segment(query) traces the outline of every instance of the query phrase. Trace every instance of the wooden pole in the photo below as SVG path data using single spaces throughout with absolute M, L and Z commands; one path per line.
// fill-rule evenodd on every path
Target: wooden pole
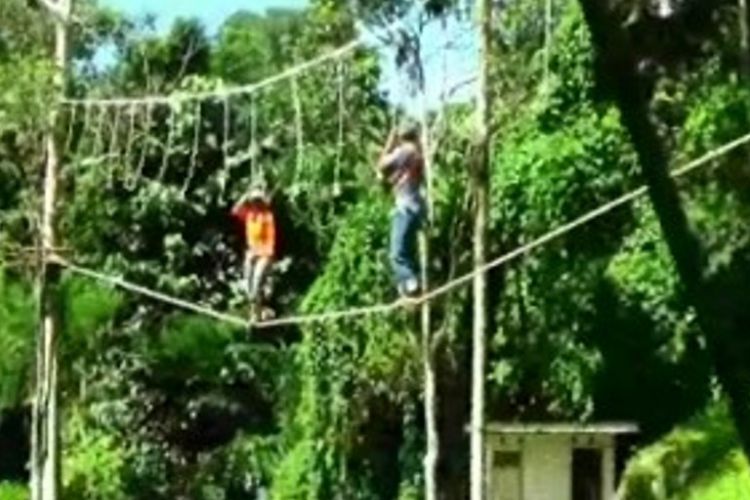
M 431 314 L 431 301 L 425 301 L 422 306 L 421 314 L 422 332 L 422 354 L 424 378 L 424 404 L 426 435 L 426 451 L 424 459 L 425 489 L 425 500 L 438 500 L 438 466 L 440 454 L 440 445 L 437 413 L 438 409 L 437 376 L 435 366 L 435 348 L 432 329 Z M 432 187 L 433 183 L 433 154 L 429 126 L 429 120 L 424 76 L 422 72 L 421 84 L 422 108 L 421 113 L 422 143 L 426 181 L 427 223 L 421 234 L 420 241 L 420 248 L 422 279 L 423 290 L 429 290 L 429 226 L 433 219 Z M 420 60 L 420 72 L 424 71 Z
M 40 319 L 36 356 L 36 385 L 32 411 L 31 454 L 31 500 L 58 500 L 60 487 L 60 435 L 58 405 L 58 372 L 57 343 L 60 330 L 59 267 L 51 258 L 57 243 L 56 227 L 57 219 L 56 211 L 58 184 L 58 172 L 61 159 L 58 132 L 59 109 L 56 102 L 58 97 L 64 95 L 68 54 L 68 35 L 67 24 L 72 8 L 72 0 L 59 0 L 54 4 L 55 24 L 55 66 L 54 85 L 55 97 L 52 104 L 45 143 L 46 153 L 42 224 L 41 230 L 42 259 L 38 285 Z
M 473 258 L 475 268 L 481 268 L 486 262 L 486 246 L 489 211 L 489 186 L 490 122 L 491 95 L 489 87 L 489 74 L 491 39 L 491 21 L 492 17 L 491 0 L 476 0 L 480 53 L 479 81 L 476 108 L 476 148 L 472 170 L 472 176 L 475 207 Z M 487 327 L 487 273 L 477 273 L 473 283 L 474 310 L 473 315 L 472 391 L 470 437 L 470 480 L 471 500 L 485 500 L 484 463 L 485 390 Z
M 747 0 L 738 0 L 738 11 L 740 38 L 740 59 L 741 75 L 745 83 L 750 82 L 750 36 L 749 17 Z

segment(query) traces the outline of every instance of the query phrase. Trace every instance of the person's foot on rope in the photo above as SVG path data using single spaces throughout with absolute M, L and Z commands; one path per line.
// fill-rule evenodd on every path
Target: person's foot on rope
M 274 310 L 270 308 L 266 307 L 264 307 L 260 312 L 260 322 L 272 320 L 276 317 L 276 314 Z
M 249 325 L 250 323 L 250 328 L 261 320 L 261 312 L 260 307 L 256 304 L 251 304 L 249 308 L 248 319 Z
M 407 306 L 414 306 L 419 303 L 420 295 L 420 286 L 418 280 L 411 278 L 399 285 L 398 289 L 400 297 L 399 302 Z

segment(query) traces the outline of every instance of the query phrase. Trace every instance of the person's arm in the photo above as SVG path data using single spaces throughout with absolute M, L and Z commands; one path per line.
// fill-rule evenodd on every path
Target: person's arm
M 276 253 L 276 224 L 275 217 L 273 211 L 269 211 L 267 218 L 267 235 L 268 241 L 267 243 L 270 249 L 271 256 L 275 259 Z
M 232 208 L 231 212 L 232 216 L 243 221 L 247 213 L 247 209 L 246 205 L 247 199 L 247 194 L 245 194 L 236 202 Z
M 396 175 L 412 161 L 415 153 L 414 148 L 410 143 L 404 143 L 399 145 L 392 151 L 381 158 L 379 165 L 379 169 L 383 177 L 390 177 L 396 174 Z
M 394 153 L 396 153 L 398 149 L 397 133 L 396 129 L 392 129 L 380 154 L 377 164 L 377 170 L 379 174 L 381 174 L 390 167 L 393 162 Z

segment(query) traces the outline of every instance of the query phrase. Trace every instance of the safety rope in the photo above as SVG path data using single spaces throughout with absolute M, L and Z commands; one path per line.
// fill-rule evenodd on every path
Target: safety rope
M 646 194 L 647 186 L 641 186 L 567 223 L 561 225 L 528 243 L 517 248 L 477 268 L 470 272 L 426 293 L 418 298 L 368 306 L 356 307 L 344 310 L 292 316 L 252 323 L 240 317 L 219 312 L 206 307 L 169 296 L 126 281 L 120 278 L 111 276 L 78 266 L 57 255 L 50 257 L 57 263 L 73 272 L 184 309 L 237 325 L 258 328 L 271 328 L 283 326 L 301 325 L 355 318 L 390 313 L 403 308 L 417 306 L 447 294 L 456 289 L 471 283 L 475 276 L 505 264 L 572 232 L 576 229 L 589 223 Z M 670 173 L 673 178 L 679 178 L 709 164 L 714 160 L 750 142 L 750 133 L 722 146 L 718 147 L 684 166 Z

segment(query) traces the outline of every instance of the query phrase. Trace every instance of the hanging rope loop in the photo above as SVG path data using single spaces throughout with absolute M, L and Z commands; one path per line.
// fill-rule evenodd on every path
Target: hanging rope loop
M 342 192 L 340 176 L 343 153 L 345 141 L 346 102 L 345 89 L 346 77 L 345 70 L 341 61 L 339 61 L 336 67 L 337 80 L 338 122 L 338 130 L 336 150 L 336 157 L 334 171 L 333 193 L 335 197 L 341 196 Z

